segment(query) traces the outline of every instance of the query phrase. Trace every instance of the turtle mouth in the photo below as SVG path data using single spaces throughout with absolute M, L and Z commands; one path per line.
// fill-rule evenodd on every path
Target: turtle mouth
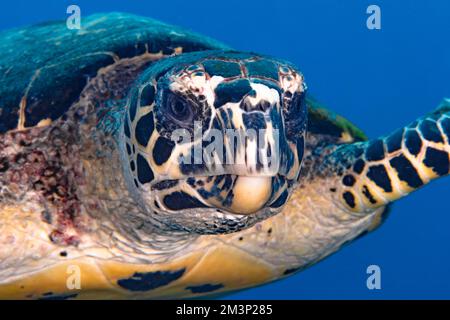
M 281 174 L 265 175 L 244 175 L 223 174 L 219 175 L 199 176 L 188 177 L 184 179 L 170 180 L 165 180 L 152 187 L 161 191 L 160 185 L 171 186 L 157 196 L 167 209 L 173 211 L 174 207 L 181 209 L 188 209 L 203 208 L 216 209 L 230 214 L 241 215 L 251 215 L 259 212 L 266 207 L 272 206 L 287 188 L 286 180 Z
M 237 176 L 232 190 L 232 198 L 225 208 L 221 208 L 236 214 L 244 214 L 242 215 L 253 214 L 262 209 L 269 201 L 272 195 L 272 178 L 269 176 Z

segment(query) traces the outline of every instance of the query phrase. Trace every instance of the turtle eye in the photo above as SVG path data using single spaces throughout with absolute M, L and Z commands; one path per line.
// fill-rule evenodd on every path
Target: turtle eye
M 183 99 L 172 94 L 168 97 L 167 103 L 168 111 L 172 117 L 176 120 L 181 121 L 188 121 L 192 119 L 193 113 L 191 107 L 189 103 Z

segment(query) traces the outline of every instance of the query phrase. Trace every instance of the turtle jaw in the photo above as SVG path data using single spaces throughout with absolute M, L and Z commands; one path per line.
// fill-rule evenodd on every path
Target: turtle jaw
M 163 209 L 168 212 L 175 211 L 173 205 L 174 201 L 189 203 L 189 209 L 197 208 L 201 210 L 203 208 L 224 212 L 228 214 L 239 215 L 253 215 L 258 213 L 265 208 L 271 208 L 271 211 L 277 211 L 281 206 L 278 200 L 284 196 L 284 192 L 288 192 L 288 184 L 285 177 L 278 173 L 273 175 L 240 175 L 228 174 L 204 176 L 193 176 L 183 179 L 169 180 L 165 180 L 155 185 L 152 191 L 156 198 L 158 203 L 158 207 Z M 195 203 L 191 199 L 196 199 Z M 165 186 L 171 186 L 166 189 Z
M 211 206 L 220 208 L 220 209 L 232 214 L 243 215 L 252 215 L 264 208 L 270 203 L 273 197 L 273 177 L 265 176 L 235 176 L 233 187 L 228 193 L 229 198 L 224 201 L 217 201 L 217 199 L 205 199 Z

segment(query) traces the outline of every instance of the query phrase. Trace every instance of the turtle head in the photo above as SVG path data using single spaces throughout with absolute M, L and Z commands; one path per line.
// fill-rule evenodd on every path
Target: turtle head
M 153 64 L 140 78 L 130 94 L 123 127 L 124 165 L 130 188 L 134 188 L 147 209 L 175 228 L 206 233 L 229 232 L 231 225 L 244 227 L 280 211 L 287 200 L 292 187 L 298 179 L 303 153 L 306 122 L 305 87 L 302 75 L 289 63 L 260 55 L 235 52 L 212 51 L 186 54 L 169 58 Z

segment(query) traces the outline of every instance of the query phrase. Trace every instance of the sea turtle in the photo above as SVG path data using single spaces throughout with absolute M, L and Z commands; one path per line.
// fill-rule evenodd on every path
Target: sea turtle
M 177 298 L 219 294 L 272 281 L 299 271 L 329 255 L 360 235 L 377 227 L 383 220 L 387 205 L 433 180 L 449 174 L 450 100 L 445 100 L 437 110 L 387 136 L 368 141 L 363 133 L 346 120 L 322 107 L 307 95 L 303 76 L 292 63 L 259 54 L 235 51 L 223 44 L 177 27 L 129 14 L 111 13 L 90 16 L 82 20 L 82 29 L 70 31 L 63 22 L 50 22 L 0 33 L 0 254 L 0 297 L 43 299 L 72 298 Z

